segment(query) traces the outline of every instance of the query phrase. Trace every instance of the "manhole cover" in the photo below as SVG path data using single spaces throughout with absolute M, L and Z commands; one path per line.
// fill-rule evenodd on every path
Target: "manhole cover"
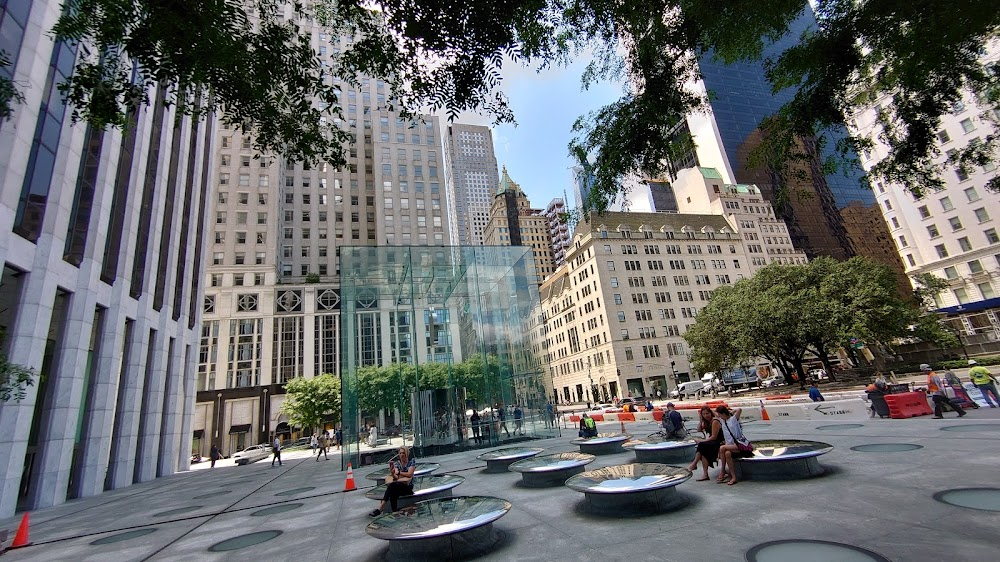
M 231 490 L 222 490 L 210 493 L 202 495 L 196 496 L 192 499 L 201 499 L 214 497 L 224 495 L 231 493 Z
M 920 445 L 903 443 L 887 443 L 883 444 L 868 444 L 851 447 L 851 450 L 862 452 L 903 452 L 916 450 L 924 448 Z
M 786 540 L 767 542 L 751 548 L 746 554 L 746 561 L 751 562 L 797 562 L 803 560 L 814 562 L 889 562 L 889 559 L 877 553 L 851 545 L 826 541 L 802 539 L 804 540 Z
M 196 506 L 191 506 L 179 508 L 158 513 L 157 513 L 152 516 L 156 517 L 165 517 L 177 515 L 197 510 L 202 508 L 203 506 L 198 505 Z
M 297 488 L 281 492 L 274 494 L 277 496 L 289 496 L 298 494 L 306 492 L 315 489 L 315 487 L 300 487 L 302 488 Z
M 103 545 L 116 543 L 147 535 L 157 531 L 157 528 L 143 528 L 108 536 L 95 540 L 90 543 L 92 545 Z
M 854 429 L 864 427 L 864 424 L 831 424 L 817 427 L 816 430 L 841 430 Z
M 267 531 L 263 531 L 242 535 L 225 540 L 215 544 L 207 549 L 211 552 L 223 552 L 236 550 L 263 543 L 273 539 L 281 535 L 284 531 L 276 530 L 271 530 Z
M 975 432 L 996 431 L 1000 430 L 1000 424 L 972 424 L 968 425 L 956 425 L 943 427 L 939 428 L 943 431 L 958 432 Z
M 961 507 L 985 511 L 1000 512 L 1000 489 L 994 488 L 965 488 L 961 489 L 955 489 L 938 492 L 933 495 L 934 499 L 940 502 L 956 506 Z
M 291 503 L 287 504 L 283 504 L 259 510 L 251 513 L 251 516 L 265 516 L 287 512 L 298 508 L 302 506 L 302 503 Z

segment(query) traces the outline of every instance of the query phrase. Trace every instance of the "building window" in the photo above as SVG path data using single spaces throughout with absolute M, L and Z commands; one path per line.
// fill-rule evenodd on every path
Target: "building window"
M 954 206 L 949 197 L 946 196 L 940 199 L 939 201 L 943 210 L 943 211 L 947 212 L 953 210 Z
M 954 266 L 951 266 L 944 268 L 944 273 L 947 279 L 955 279 L 958 277 L 957 268 Z
M 972 245 L 967 237 L 962 237 L 958 239 L 958 242 L 962 251 L 972 251 Z
M 258 306 L 258 294 L 240 294 L 237 299 L 238 309 L 240 312 L 256 311 Z
M 974 210 L 977 220 L 981 223 L 987 222 L 991 220 L 989 215 L 985 208 L 981 207 Z
M 920 214 L 922 219 L 930 218 L 931 214 L 926 205 L 924 205 L 917 208 Z
M 948 253 L 946 248 L 944 244 L 935 245 L 935 249 L 939 258 L 944 258 L 948 257 Z
M 912 267 L 916 266 L 916 263 L 914 258 L 912 254 L 907 254 L 906 257 L 909 264 Z
M 927 227 L 927 231 L 931 239 L 937 238 L 941 236 L 936 225 L 931 225 Z
M 966 196 L 968 201 L 971 202 L 978 201 L 980 198 L 977 191 L 974 187 L 970 187 L 963 190 Z
M 963 229 L 961 221 L 959 217 L 953 217 L 949 219 L 949 223 L 953 231 L 958 231 Z
M 980 291 L 982 295 L 983 299 L 991 299 L 996 297 L 995 293 L 990 283 L 989 282 L 985 282 L 977 285 L 977 287 Z
M 945 129 L 937 132 L 937 137 L 940 143 L 943 144 L 950 142 L 950 136 Z
M 1000 243 L 1000 237 L 997 232 L 995 228 L 991 228 L 983 232 L 986 237 L 987 241 L 991 244 Z
M 984 270 L 980 261 L 978 260 L 975 260 L 967 262 L 967 266 L 968 266 L 971 273 L 974 274 L 982 273 Z
M 617 313 L 617 317 L 619 322 L 625 322 L 626 317 L 624 311 L 618 311 Z
M 961 121 L 960 124 L 962 128 L 965 133 L 969 133 L 975 130 L 975 126 L 971 119 L 972 118 L 966 118 Z
M 898 238 L 901 249 L 902 248 L 908 247 L 908 243 L 905 237 L 906 236 L 900 235 Z
M 955 297 L 960 304 L 964 304 L 969 302 L 967 291 L 963 288 L 959 288 L 954 290 Z

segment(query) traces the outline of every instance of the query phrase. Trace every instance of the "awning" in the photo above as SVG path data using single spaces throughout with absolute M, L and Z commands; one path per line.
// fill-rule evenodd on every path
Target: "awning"
M 1000 296 L 995 298 L 987 299 L 970 303 L 961 304 L 954 306 L 937 309 L 936 312 L 950 315 L 955 314 L 977 312 L 992 308 L 1000 308 Z
M 246 433 L 250 432 L 251 424 L 245 424 L 243 425 L 237 425 L 231 426 L 229 434 Z
M 204 434 L 204 430 L 198 429 L 200 430 L 194 430 L 193 433 L 193 438 L 196 439 L 202 439 Z

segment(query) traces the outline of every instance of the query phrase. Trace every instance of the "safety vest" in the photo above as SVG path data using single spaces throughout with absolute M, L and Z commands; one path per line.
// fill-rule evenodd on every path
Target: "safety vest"
M 969 370 L 969 375 L 974 385 L 984 385 L 988 384 L 993 380 L 989 372 L 985 367 L 976 366 Z
M 938 380 L 935 372 L 931 371 L 928 375 L 927 379 L 927 383 L 929 392 L 934 393 L 940 392 L 941 388 L 937 385 L 935 381 Z
M 589 429 L 595 429 L 596 425 L 595 420 L 594 422 L 593 418 L 587 417 L 588 418 L 584 418 L 584 422 L 585 426 Z

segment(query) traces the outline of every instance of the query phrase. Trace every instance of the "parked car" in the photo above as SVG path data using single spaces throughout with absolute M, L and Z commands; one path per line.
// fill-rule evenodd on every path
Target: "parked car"
M 829 377 L 824 369 L 818 368 L 820 369 L 813 369 L 809 371 L 809 375 L 811 380 L 827 380 Z
M 592 407 L 590 411 L 593 412 L 603 412 L 614 409 L 614 404 L 597 404 Z
M 686 397 L 691 397 L 700 398 L 706 391 L 704 384 L 701 380 L 680 383 L 676 389 L 671 392 L 671 396 L 679 400 L 683 400 Z
M 249 447 L 233 455 L 232 458 L 237 465 L 244 465 L 253 463 L 268 457 L 271 453 L 271 448 L 267 445 L 262 444 Z
M 785 385 L 786 383 L 783 375 L 779 374 L 776 374 L 763 380 L 761 384 L 765 388 L 770 388 Z
M 636 410 L 644 410 L 648 398 L 642 397 L 626 397 L 619 400 L 619 406 L 624 410 L 626 405 L 634 406 Z

